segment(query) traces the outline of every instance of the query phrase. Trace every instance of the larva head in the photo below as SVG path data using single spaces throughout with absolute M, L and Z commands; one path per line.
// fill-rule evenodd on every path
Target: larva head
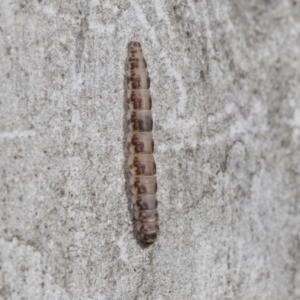
M 135 41 L 131 41 L 130 43 L 129 41 L 129 48 L 134 47 L 141 47 L 141 44 L 139 42 Z
M 147 234 L 141 235 L 141 237 L 142 241 L 146 243 L 152 243 L 156 241 L 157 239 L 157 233 L 149 233 L 151 234 Z
M 144 58 L 142 51 L 141 45 L 139 42 L 135 41 L 131 41 L 128 45 L 129 53 L 128 61 L 129 65 L 129 70 L 145 69 L 147 68 L 147 64 Z

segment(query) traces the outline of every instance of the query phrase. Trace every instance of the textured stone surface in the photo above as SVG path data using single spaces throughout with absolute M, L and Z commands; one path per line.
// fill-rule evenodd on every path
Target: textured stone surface
M 119 1 L 1 0 L 0 5 L 0 111 L 0 181 L 0 242 L 1 256 L 0 297 L 4 299 L 277 299 L 300 299 L 300 165 L 300 4 L 298 0 L 206 1 L 202 0 L 164 1 Z M 148 64 L 153 102 L 155 153 L 158 171 L 158 192 L 161 233 L 158 242 L 146 248 L 138 242 L 134 227 L 127 183 L 125 141 L 126 137 L 125 68 L 128 40 L 140 40 Z

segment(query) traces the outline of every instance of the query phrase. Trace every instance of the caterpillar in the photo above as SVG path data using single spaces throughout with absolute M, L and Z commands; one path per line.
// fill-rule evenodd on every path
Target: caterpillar
M 156 240 L 159 229 L 158 222 L 157 202 L 156 193 L 157 189 L 156 174 L 156 164 L 153 156 L 154 144 L 152 134 L 153 123 L 151 111 L 152 103 L 150 92 L 150 80 L 147 69 L 147 64 L 143 55 L 140 43 L 136 41 L 131 41 L 129 45 L 127 84 L 127 100 L 128 108 L 127 122 L 129 129 L 129 133 L 127 139 L 127 145 L 129 152 L 128 163 L 128 167 L 130 175 L 130 189 L 133 195 L 132 199 L 137 230 L 143 242 L 148 243 L 152 243 Z

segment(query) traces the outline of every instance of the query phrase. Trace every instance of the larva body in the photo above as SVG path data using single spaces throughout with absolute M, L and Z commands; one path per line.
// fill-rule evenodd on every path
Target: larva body
M 150 87 L 150 80 L 147 69 L 147 65 L 143 55 L 140 43 L 136 42 L 129 42 L 129 49 L 128 72 L 127 80 L 128 84 L 127 101 L 129 108 L 127 118 L 127 123 L 130 131 L 127 139 L 127 143 L 130 154 L 128 160 L 128 166 L 130 174 L 130 188 L 133 195 L 132 199 L 137 228 L 142 240 L 147 243 L 153 243 L 157 238 L 157 234 L 159 229 L 158 222 L 157 204 L 156 193 L 157 189 L 156 176 L 156 164 L 153 156 L 154 144 L 152 136 L 152 130 L 153 124 L 151 110 L 152 103 L 149 89 Z

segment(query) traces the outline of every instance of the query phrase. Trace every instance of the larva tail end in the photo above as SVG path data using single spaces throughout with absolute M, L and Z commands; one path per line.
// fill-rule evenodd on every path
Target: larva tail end
M 157 233 L 149 233 L 151 234 L 146 234 L 142 236 L 142 241 L 146 243 L 152 243 L 156 241 L 157 239 Z

